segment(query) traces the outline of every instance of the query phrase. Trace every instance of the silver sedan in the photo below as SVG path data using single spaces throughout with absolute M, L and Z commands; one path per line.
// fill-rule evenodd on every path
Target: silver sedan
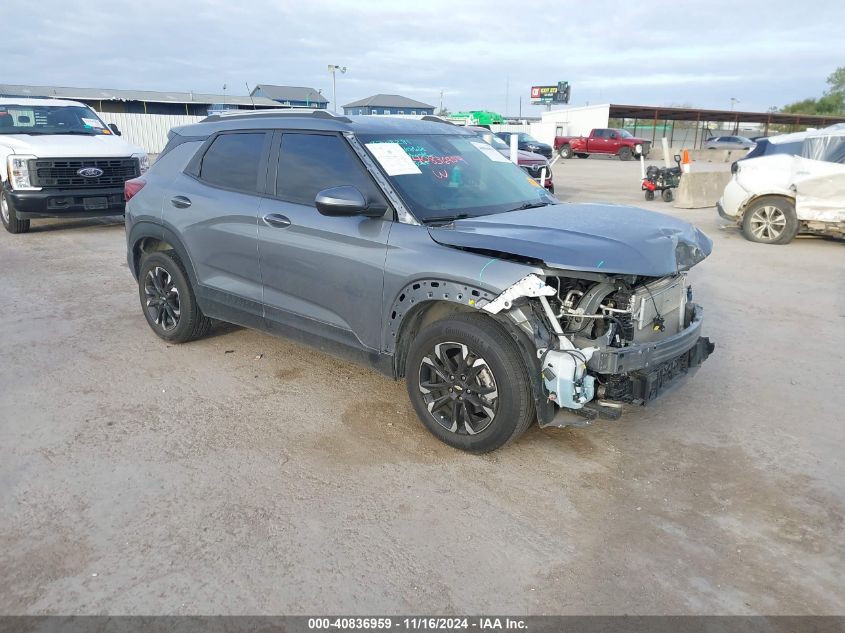
M 755 142 L 748 138 L 740 136 L 720 136 L 709 139 L 704 145 L 704 149 L 750 149 L 755 146 Z

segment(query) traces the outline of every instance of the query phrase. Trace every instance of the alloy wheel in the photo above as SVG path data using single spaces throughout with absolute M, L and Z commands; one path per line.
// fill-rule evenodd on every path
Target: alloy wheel
M 145 303 L 148 313 L 156 325 L 167 331 L 174 329 L 178 325 L 181 312 L 180 297 L 172 276 L 163 267 L 157 266 L 148 271 L 144 282 Z
M 474 435 L 486 430 L 494 420 L 498 407 L 498 388 L 493 372 L 485 360 L 465 344 L 454 342 L 443 342 L 435 345 L 429 354 L 423 357 L 419 369 L 419 386 L 429 413 L 437 423 L 450 432 L 466 435 Z
M 760 240 L 771 241 L 778 239 L 786 228 L 787 220 L 782 210 L 773 205 L 765 205 L 755 210 L 750 219 L 750 229 L 753 235 Z

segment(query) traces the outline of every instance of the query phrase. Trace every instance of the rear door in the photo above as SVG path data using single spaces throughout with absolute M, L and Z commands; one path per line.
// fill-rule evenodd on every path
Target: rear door
M 164 201 L 163 222 L 183 239 L 197 276 L 199 294 L 204 308 L 213 316 L 240 323 L 252 324 L 253 320 L 240 318 L 237 313 L 249 313 L 260 320 L 263 312 L 261 280 L 258 257 L 258 209 L 267 174 L 267 163 L 272 132 L 248 130 L 220 133 L 208 139 L 184 172 L 175 178 Z
M 273 146 L 270 187 L 274 194 L 261 202 L 259 224 L 259 246 L 266 319 L 268 328 L 293 328 L 358 349 L 378 350 L 380 346 L 383 297 L 383 277 L 388 238 L 392 224 L 392 212 L 365 168 L 342 136 L 333 133 L 286 131 L 276 134 Z M 372 202 L 388 209 L 382 218 L 322 216 L 313 201 L 320 190 L 345 185 L 355 186 Z
M 795 207 L 798 219 L 804 221 L 831 223 L 845 223 L 845 164 L 811 159 L 795 155 L 792 167 L 792 187 L 796 194 Z

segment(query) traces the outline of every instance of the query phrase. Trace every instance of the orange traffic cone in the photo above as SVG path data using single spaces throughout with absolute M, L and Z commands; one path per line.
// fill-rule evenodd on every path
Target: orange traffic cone
M 689 150 L 685 149 L 682 152 L 681 171 L 684 173 L 689 173 L 691 168 Z

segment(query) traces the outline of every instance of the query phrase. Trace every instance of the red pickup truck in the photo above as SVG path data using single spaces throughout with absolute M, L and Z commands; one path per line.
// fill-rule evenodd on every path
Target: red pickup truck
M 603 154 L 618 155 L 621 160 L 630 160 L 641 155 L 647 158 L 651 143 L 643 139 L 635 137 L 625 130 L 621 129 L 600 128 L 591 130 L 589 137 L 573 137 L 559 136 L 555 137 L 554 147 L 560 154 L 561 158 L 570 158 L 574 155 L 580 158 L 587 158 L 591 154 Z

